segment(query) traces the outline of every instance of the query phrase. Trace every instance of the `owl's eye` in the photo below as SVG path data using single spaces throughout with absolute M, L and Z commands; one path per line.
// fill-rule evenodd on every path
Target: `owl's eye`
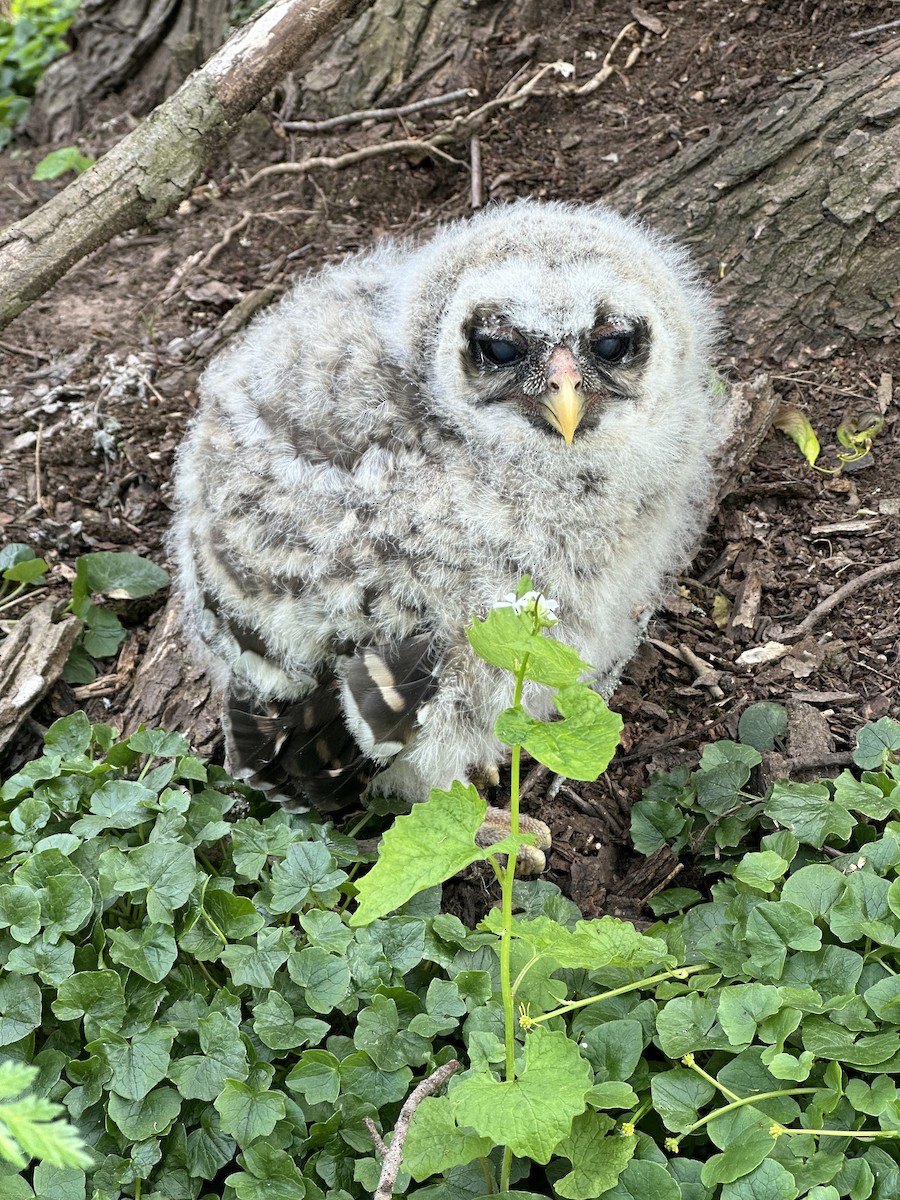
M 525 356 L 525 348 L 513 341 L 505 339 L 480 336 L 476 336 L 473 340 L 478 356 L 484 361 L 496 366 L 507 366 L 521 361 Z
M 591 345 L 592 352 L 597 360 L 602 363 L 617 363 L 622 361 L 632 349 L 633 339 L 630 333 L 605 333 L 592 340 Z

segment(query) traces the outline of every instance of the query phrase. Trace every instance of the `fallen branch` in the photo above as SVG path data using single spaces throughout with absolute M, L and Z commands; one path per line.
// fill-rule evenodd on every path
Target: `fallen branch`
M 374 1128 L 367 1126 L 379 1153 L 384 1153 L 381 1173 L 374 1200 L 390 1200 L 402 1161 L 402 1151 L 414 1113 L 422 1100 L 442 1087 L 459 1068 L 459 1062 L 454 1059 L 439 1068 L 415 1088 L 402 1107 L 393 1134 L 390 1146 L 386 1148 Z
M 275 0 L 237 33 L 131 134 L 40 209 L 0 233 L 0 329 L 6 325 L 86 255 L 113 237 L 148 220 L 161 218 L 189 194 L 204 170 L 236 131 L 238 123 L 322 35 L 360 6 L 362 0 Z
M 508 94 L 501 94 L 470 112 L 453 117 L 433 133 L 425 137 L 399 139 L 375 144 L 334 156 L 314 156 L 298 162 L 272 164 L 256 172 L 246 183 L 247 189 L 274 175 L 290 175 L 305 174 L 316 168 L 339 170 L 372 158 L 394 153 L 412 153 L 433 155 L 456 166 L 464 166 L 463 162 L 440 150 L 441 146 L 471 138 L 491 113 L 499 109 L 521 107 L 534 92 L 539 82 L 550 70 L 565 75 L 572 73 L 571 64 L 557 61 L 542 65 L 526 83 Z
M 781 637 L 790 638 L 799 637 L 808 633 L 831 611 L 849 597 L 874 583 L 900 574 L 900 559 L 882 564 L 847 582 L 816 606 L 796 628 L 784 631 Z
M 466 88 L 435 96 L 427 97 L 418 101 L 399 106 L 350 112 L 319 121 L 284 121 L 276 114 L 272 114 L 283 130 L 292 132 L 311 133 L 329 132 L 350 125 L 370 120 L 378 122 L 388 121 L 461 100 L 475 97 L 479 94 L 474 88 Z

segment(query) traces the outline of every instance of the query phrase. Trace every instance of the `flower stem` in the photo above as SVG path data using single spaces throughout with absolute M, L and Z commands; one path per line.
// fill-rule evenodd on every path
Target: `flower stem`
M 502 911 L 502 925 L 500 947 L 500 972 L 501 994 L 504 1013 L 505 1053 L 505 1077 L 509 1084 L 515 1079 L 515 1027 L 514 994 L 511 977 L 512 895 L 518 848 L 514 847 L 500 876 Z M 511 756 L 510 793 L 510 831 L 513 836 L 519 835 L 519 797 L 521 754 L 521 745 L 513 745 Z M 528 656 L 525 655 L 516 673 L 513 706 L 518 707 L 521 702 Z M 508 1190 L 512 1156 L 509 1147 L 505 1147 L 501 1171 L 500 1188 L 501 1192 Z
M 690 966 L 678 967 L 651 977 L 641 979 L 636 981 L 582 1000 L 568 1002 L 549 1012 L 530 1019 L 530 1026 L 536 1025 L 555 1017 L 606 999 L 613 998 L 641 988 L 650 986 L 673 979 L 683 979 L 694 973 L 711 969 L 709 963 L 703 963 Z

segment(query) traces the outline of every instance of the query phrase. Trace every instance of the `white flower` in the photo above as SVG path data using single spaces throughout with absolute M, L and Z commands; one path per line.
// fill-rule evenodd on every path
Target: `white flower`
M 511 607 L 517 615 L 525 613 L 534 615 L 541 626 L 552 626 L 558 622 L 558 601 L 550 599 L 539 592 L 532 590 L 519 597 L 512 593 L 495 602 L 492 607 L 496 609 Z

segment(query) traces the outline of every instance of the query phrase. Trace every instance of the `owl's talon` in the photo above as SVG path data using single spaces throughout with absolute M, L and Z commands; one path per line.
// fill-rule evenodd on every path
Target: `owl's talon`
M 537 845 L 522 845 L 518 851 L 516 867 L 517 874 L 526 875 L 534 875 L 542 873 L 546 868 L 546 859 L 543 851 L 552 846 L 552 835 L 547 825 L 538 819 L 523 815 L 519 816 L 519 832 L 536 835 Z M 487 847 L 501 841 L 511 833 L 511 813 L 507 810 L 488 806 L 484 820 L 476 835 L 476 844 L 482 847 Z

